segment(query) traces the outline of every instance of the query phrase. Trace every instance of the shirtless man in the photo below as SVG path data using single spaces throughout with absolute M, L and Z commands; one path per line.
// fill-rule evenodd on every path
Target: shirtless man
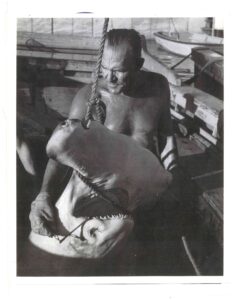
M 169 98 L 170 98 L 169 85 L 165 77 L 159 74 L 142 71 L 143 60 L 141 57 L 141 42 L 139 34 L 135 30 L 117 29 L 108 32 L 102 61 L 102 73 L 99 82 L 98 92 L 101 97 L 101 102 L 102 106 L 105 110 L 106 116 L 104 125 L 110 130 L 127 135 L 144 147 L 148 149 L 155 154 L 158 154 L 165 169 L 171 171 L 176 167 L 176 154 L 171 122 Z M 54 208 L 54 204 L 58 198 L 56 191 L 68 169 L 50 158 L 45 174 L 42 186 L 41 191 L 33 203 L 32 209 L 30 215 L 31 225 L 34 232 L 42 235 L 53 236 L 56 232 L 56 213 Z M 84 119 L 87 108 L 87 104 L 91 91 L 91 86 L 87 85 L 78 92 L 73 101 L 70 111 L 69 119 Z

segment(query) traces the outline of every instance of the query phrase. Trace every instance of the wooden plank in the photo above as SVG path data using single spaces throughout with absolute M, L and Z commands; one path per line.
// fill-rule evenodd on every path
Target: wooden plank
M 217 188 L 217 189 L 206 191 L 204 192 L 202 196 L 205 198 L 214 211 L 222 221 L 223 219 L 223 188 Z
M 32 20 L 33 28 L 33 32 L 42 33 L 47 33 L 51 34 L 52 33 L 51 26 L 51 18 L 33 18 Z
M 178 135 L 176 135 L 176 140 L 178 152 L 180 159 L 183 157 L 189 157 L 199 155 L 203 153 L 204 151 L 203 149 L 196 144 L 194 140 L 187 139 L 186 137 L 181 137 Z
M 59 59 L 63 60 L 67 60 L 82 61 L 96 62 L 97 58 L 97 56 L 95 55 L 84 54 L 62 53 L 55 53 L 40 51 L 19 50 L 18 50 L 17 51 L 17 56 L 28 57 L 40 58 L 55 59 L 59 60 Z
M 63 76 L 66 78 L 79 82 L 87 84 L 90 84 L 92 81 L 92 73 L 86 72 L 78 72 L 73 76 Z
M 53 21 L 54 34 L 63 34 L 72 35 L 72 18 L 54 18 Z
M 169 29 L 169 18 L 152 18 L 151 23 L 151 30 L 152 32 L 163 31 L 168 31 Z
M 171 111 L 171 115 L 175 118 L 179 120 L 181 120 L 185 119 L 185 117 L 177 112 L 171 108 L 170 111 Z
M 208 132 L 201 128 L 200 129 L 199 134 L 212 143 L 212 144 L 216 145 L 217 143 L 217 134 L 216 136 L 214 131 L 212 134 L 212 135 L 208 133 Z
M 193 97 L 193 102 L 196 107 L 193 112 L 195 116 L 202 120 L 207 126 L 210 130 L 214 131 L 217 126 L 218 121 L 219 117 L 219 113 L 223 110 L 223 102 L 219 99 L 196 88 L 189 86 L 177 86 L 170 84 L 171 96 L 171 100 L 175 103 L 179 105 L 187 111 L 188 110 L 187 106 L 188 102 L 185 96 L 187 93 Z
M 141 34 L 142 34 L 148 38 L 150 38 L 152 37 L 151 26 L 151 22 L 150 18 L 132 18 L 132 28 L 139 32 Z
M 93 21 L 93 36 L 95 37 L 99 37 L 99 39 L 102 35 L 104 20 L 104 18 L 94 18 Z M 112 21 L 110 18 L 107 31 L 111 30 L 112 28 Z
M 73 21 L 73 35 L 78 35 L 83 37 L 88 36 L 86 37 L 91 37 L 93 33 L 93 22 L 92 18 L 74 18 Z
M 198 147 L 202 149 L 204 151 L 211 146 L 211 143 L 210 143 L 201 136 L 199 134 L 195 133 L 190 136 L 190 140 L 194 141 Z
M 224 83 L 224 68 L 223 55 L 218 53 L 211 49 L 205 49 L 197 48 L 192 50 L 192 59 L 195 63 L 195 64 L 199 69 L 200 70 L 207 64 L 209 64 L 207 68 L 205 70 L 204 68 L 204 73 L 208 74 L 209 76 L 218 82 L 223 85 Z
M 53 110 L 54 110 L 66 118 L 68 117 L 71 105 L 72 102 L 76 94 L 80 88 L 81 87 L 65 87 L 49 86 L 51 87 L 47 87 L 43 88 L 43 96 L 46 104 Z
M 201 18 L 195 17 L 193 18 L 188 18 L 188 31 L 191 32 L 200 32 L 200 28 L 203 28 L 205 25 L 205 21 L 206 23 L 205 19 L 207 18 Z
M 95 64 L 96 63 L 90 62 L 84 62 L 68 61 L 66 66 L 65 69 L 65 70 L 69 71 L 73 71 L 88 72 L 92 72 L 94 70 Z
M 170 24 L 171 26 L 171 31 L 174 32 L 175 32 L 175 28 L 178 32 L 181 32 L 188 31 L 188 22 L 189 18 L 185 18 L 181 17 L 182 18 L 169 18 L 172 19 Z M 200 28 L 199 29 L 200 31 Z
M 100 39 L 96 38 L 88 37 L 66 36 L 68 35 L 54 35 L 42 33 L 34 33 L 22 32 L 18 32 L 17 39 L 17 44 L 20 45 L 25 45 L 26 41 L 31 38 L 34 39 L 39 42 L 48 47 L 60 48 L 69 49 L 83 49 L 98 50 L 100 42 Z
M 96 65 L 95 62 L 85 61 L 73 61 L 69 60 L 65 61 L 61 60 L 48 59 L 43 60 L 35 58 L 30 58 L 28 62 L 30 64 L 28 65 L 36 66 L 40 65 L 47 69 L 54 70 L 63 70 L 67 71 L 84 72 L 92 72 L 94 69 Z
M 223 188 L 215 188 L 217 189 L 213 189 L 205 191 L 199 198 L 197 204 L 197 211 L 201 218 L 202 226 L 206 226 L 210 232 L 214 235 L 220 245 L 223 245 Z
M 124 28 L 131 29 L 132 27 L 132 25 L 131 18 L 115 18 L 111 19 L 112 21 L 112 28 L 115 29 L 120 28 Z
M 30 18 L 18 18 L 17 21 L 17 31 L 19 35 L 19 31 L 30 32 L 32 32 L 32 19 Z

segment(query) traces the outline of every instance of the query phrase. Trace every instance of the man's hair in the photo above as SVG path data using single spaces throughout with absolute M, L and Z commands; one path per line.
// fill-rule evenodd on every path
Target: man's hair
M 133 29 L 113 29 L 108 32 L 107 33 L 106 38 L 109 46 L 120 46 L 123 42 L 127 42 L 128 43 L 130 47 L 132 52 L 136 59 L 141 57 L 141 38 L 138 32 Z

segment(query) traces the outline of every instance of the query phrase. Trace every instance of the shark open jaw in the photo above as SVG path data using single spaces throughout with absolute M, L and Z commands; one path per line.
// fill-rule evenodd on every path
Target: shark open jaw
M 77 226 L 73 228 L 73 226 L 71 231 L 66 234 L 56 235 L 51 238 L 46 236 L 42 236 L 31 232 L 31 233 L 29 238 L 33 245 L 43 250 L 52 254 L 65 257 L 87 259 L 98 259 L 110 254 L 113 255 L 122 249 L 124 244 L 126 241 L 134 226 L 132 215 L 118 214 L 116 215 L 106 215 L 91 217 L 80 217 L 76 218 L 72 216 L 68 216 L 68 221 L 70 222 L 74 221 L 73 225 L 76 221 Z M 63 226 L 66 223 L 64 219 Z

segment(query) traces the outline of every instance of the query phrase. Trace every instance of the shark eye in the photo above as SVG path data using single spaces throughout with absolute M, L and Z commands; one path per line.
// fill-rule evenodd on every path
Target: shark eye
M 79 122 L 79 119 L 68 119 L 69 121 L 77 123 Z
M 84 130 L 85 129 L 89 129 L 87 122 L 88 123 L 86 120 L 82 120 L 81 123 L 81 124 Z
M 61 122 L 60 125 L 62 127 L 63 127 L 67 126 L 68 120 L 65 120 Z
M 64 121 L 59 125 L 64 126 L 65 125 L 65 121 Z

